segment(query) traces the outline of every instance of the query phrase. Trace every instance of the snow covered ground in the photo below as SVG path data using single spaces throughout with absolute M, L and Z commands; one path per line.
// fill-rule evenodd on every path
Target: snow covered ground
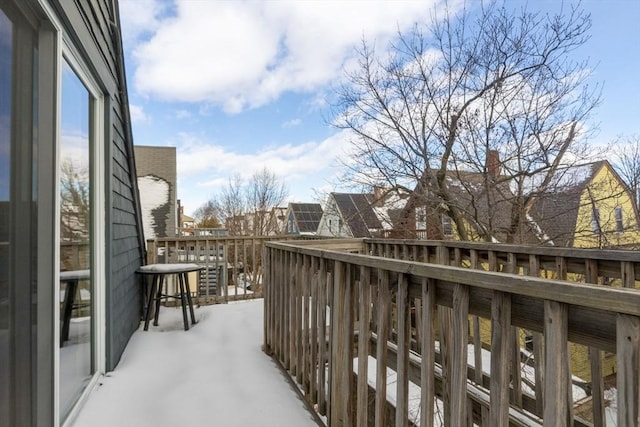
M 223 426 L 263 426 L 294 427 L 317 426 L 313 418 L 274 362 L 260 350 L 263 342 L 263 300 L 250 301 L 203 307 L 196 309 L 197 324 L 188 331 L 183 331 L 182 310 L 163 307 L 160 312 L 159 326 L 144 332 L 141 328 L 133 335 L 117 368 L 100 380 L 101 385 L 95 389 L 73 425 L 79 427 L 106 427 Z

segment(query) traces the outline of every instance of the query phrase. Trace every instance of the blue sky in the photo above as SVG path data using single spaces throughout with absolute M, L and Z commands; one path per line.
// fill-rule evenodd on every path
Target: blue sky
M 178 196 L 188 214 L 221 190 L 236 172 L 247 177 L 266 166 L 284 179 L 289 188 L 290 201 L 318 201 L 321 194 L 334 190 L 335 176 L 341 174 L 338 159 L 347 150 L 346 135 L 326 124 L 331 86 L 342 79 L 342 69 L 353 61 L 353 48 L 364 37 L 382 47 L 400 30 L 410 28 L 415 21 L 426 23 L 434 0 L 394 1 L 298 1 L 120 0 L 132 124 L 135 145 L 177 146 Z M 593 118 L 600 130 L 592 143 L 605 144 L 619 135 L 640 134 L 640 46 L 640 0 L 587 0 L 580 4 L 593 16 L 592 39 L 575 54 L 588 60 L 593 69 L 592 81 L 603 83 L 603 101 Z M 528 10 L 559 11 L 560 1 L 529 1 Z M 507 3 L 514 6 L 525 3 L 515 0 Z M 461 2 L 449 1 L 452 8 Z

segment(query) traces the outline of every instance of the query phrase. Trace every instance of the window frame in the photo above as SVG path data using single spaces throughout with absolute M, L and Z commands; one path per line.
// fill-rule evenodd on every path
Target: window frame
M 614 214 L 616 225 L 616 232 L 619 233 L 623 233 L 624 231 L 624 223 L 623 210 L 621 206 L 617 206 L 614 210 Z
M 48 237 L 52 242 L 48 254 L 52 263 L 46 268 L 51 273 L 45 283 L 51 288 L 51 276 L 59 284 L 60 249 L 59 200 L 61 121 L 61 91 L 63 62 L 66 61 L 86 88 L 90 96 L 89 121 L 90 161 L 90 184 L 93 188 L 91 196 L 92 270 L 93 294 L 92 357 L 93 375 L 71 409 L 62 421 L 60 411 L 60 369 L 59 328 L 54 326 L 51 334 L 54 341 L 47 343 L 53 350 L 53 422 L 63 426 L 71 425 L 88 396 L 98 383 L 100 375 L 104 374 L 106 365 L 106 250 L 106 176 L 105 147 L 107 139 L 107 133 L 105 116 L 106 98 L 93 74 L 82 56 L 81 50 L 76 46 L 55 12 L 44 0 L 37 0 L 45 15 L 44 23 L 39 35 L 40 54 L 39 59 L 39 94 L 41 98 L 37 105 L 39 120 L 45 119 L 44 130 L 50 129 L 48 141 L 39 145 L 48 147 L 48 153 L 41 153 L 49 156 L 50 161 L 39 167 L 39 178 L 47 182 L 42 188 L 50 189 L 44 208 L 52 209 L 47 212 L 47 225 L 52 232 Z M 59 286 L 48 292 L 50 298 L 39 303 L 38 315 L 44 314 L 53 319 L 53 325 L 59 325 L 60 315 L 56 301 L 60 300 Z M 45 138 L 46 131 L 40 130 L 39 136 Z M 44 193 L 40 190 L 38 198 Z

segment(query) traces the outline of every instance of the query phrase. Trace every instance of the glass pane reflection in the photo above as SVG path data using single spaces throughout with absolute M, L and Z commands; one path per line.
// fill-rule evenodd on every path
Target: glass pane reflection
M 92 266 L 90 152 L 89 128 L 90 124 L 90 93 L 66 61 L 63 67 L 61 101 L 60 184 L 60 369 L 60 409 L 63 420 L 87 384 L 93 372 L 92 360 L 92 293 L 91 270 Z

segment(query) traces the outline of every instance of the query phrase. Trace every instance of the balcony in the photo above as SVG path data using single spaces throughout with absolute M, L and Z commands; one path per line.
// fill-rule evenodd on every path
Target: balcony
M 299 416 L 295 390 L 313 411 L 302 415 L 301 423 L 277 425 L 313 425 L 317 421 L 333 426 L 441 426 L 475 425 L 482 426 L 624 426 L 637 425 L 640 396 L 640 292 L 635 288 L 640 278 L 640 257 L 637 252 L 503 245 L 482 243 L 375 239 L 287 241 L 251 238 L 208 239 L 203 246 L 188 237 L 157 242 L 151 254 L 164 253 L 165 261 L 206 262 L 225 266 L 228 281 L 208 295 L 197 295 L 201 304 L 246 299 L 228 286 L 242 269 L 260 300 L 197 309 L 200 325 L 185 333 L 179 325 L 164 336 L 174 335 L 185 355 L 182 362 L 167 362 L 166 369 L 174 370 L 179 365 L 180 379 L 159 368 L 156 380 L 147 384 L 130 383 L 142 401 L 135 404 L 142 412 L 158 390 L 167 390 L 166 405 L 155 406 L 159 425 L 175 425 L 175 409 L 183 404 L 190 409 L 186 419 L 216 420 L 215 408 L 234 408 L 242 401 L 237 417 L 258 417 L 254 425 L 260 425 L 261 404 L 274 394 L 292 418 Z M 142 360 L 162 357 L 161 346 L 172 347 L 170 342 L 152 344 L 153 332 L 135 334 L 120 364 L 104 384 L 135 378 L 137 369 L 127 363 L 130 357 Z M 261 376 L 267 354 L 282 368 L 276 375 Z M 282 397 L 277 390 L 287 383 L 281 372 L 296 386 Z M 207 246 L 224 249 L 213 256 L 196 252 Z M 252 314 L 233 314 L 249 306 L 260 308 Z M 253 383 L 264 385 L 259 394 L 248 394 Z M 95 411 L 91 405 L 102 391 L 98 389 L 85 411 Z M 247 376 L 230 379 L 228 375 L 241 371 Z M 175 387 L 193 392 L 171 393 Z M 145 351 L 147 356 L 130 356 Z M 91 412 L 98 420 L 103 414 Z M 109 411 L 118 410 L 114 402 Z

